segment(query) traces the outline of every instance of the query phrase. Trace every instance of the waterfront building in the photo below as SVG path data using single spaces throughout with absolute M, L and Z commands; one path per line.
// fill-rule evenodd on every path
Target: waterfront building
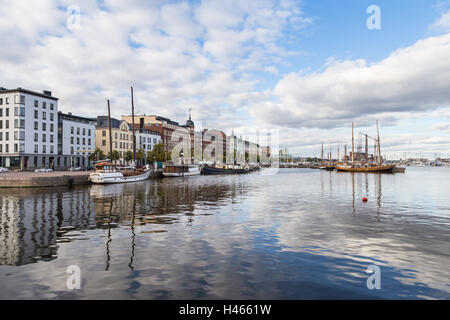
M 179 143 L 178 139 L 173 139 L 172 136 L 174 132 L 180 132 L 182 136 L 182 134 L 188 129 L 189 134 L 191 137 L 192 142 L 194 138 L 194 123 L 191 119 L 187 120 L 186 125 L 181 125 L 177 122 L 171 120 L 171 119 L 155 115 L 138 115 L 134 117 L 135 123 L 142 124 L 145 128 L 149 130 L 158 132 L 164 145 L 166 151 L 171 152 L 175 146 Z M 120 118 L 128 123 L 132 123 L 132 115 L 125 115 Z
M 89 158 L 89 154 L 95 150 L 95 140 L 96 120 L 73 115 L 72 113 L 65 114 L 61 112 L 58 112 L 58 156 L 56 165 L 58 168 L 79 167 L 91 166 L 91 161 Z
M 36 92 L 20 88 L 14 89 L 10 89 L 0 88 L 0 166 L 12 169 L 31 170 L 38 168 L 47 167 L 53 168 L 55 165 L 55 158 L 57 157 L 58 135 L 58 119 L 57 115 L 58 109 L 58 98 L 52 96 L 51 91 Z
M 133 151 L 133 137 L 131 125 L 127 121 L 111 118 L 111 127 L 112 145 L 113 151 L 118 151 L 120 156 L 120 160 L 115 160 L 115 163 L 125 164 L 124 156 L 127 151 Z M 109 155 L 110 151 L 110 141 L 108 121 L 108 116 L 98 116 L 97 119 L 95 133 L 95 144 L 96 148 L 100 148 L 105 155 Z

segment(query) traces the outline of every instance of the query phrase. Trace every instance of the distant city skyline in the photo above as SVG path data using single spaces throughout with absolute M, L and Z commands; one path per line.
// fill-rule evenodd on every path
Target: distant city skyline
M 149 3 L 136 0 L 121 3 L 113 0 L 47 1 L 19 1 L 5 0 L 0 13 L 0 37 L 3 41 L 0 62 L 1 77 L 0 86 L 11 89 L 20 87 L 38 91 L 49 90 L 59 99 L 59 110 L 89 117 L 106 114 L 106 99 L 111 99 L 112 117 L 130 113 L 129 86 L 134 85 L 136 114 L 154 114 L 184 122 L 191 107 L 193 120 L 208 128 L 223 130 L 242 127 L 274 128 L 280 131 L 280 147 L 286 147 L 295 156 L 320 156 L 321 144 L 332 145 L 336 155 L 338 148 L 351 147 L 351 121 L 355 122 L 356 132 L 376 133 L 375 120 L 380 119 L 382 151 L 389 158 L 408 153 L 433 158 L 437 153 L 450 158 L 450 5 L 450 1 L 386 1 L 244 1 L 153 1 Z M 366 12 L 369 5 L 378 5 L 381 15 L 381 30 L 368 30 L 366 20 L 371 16 Z

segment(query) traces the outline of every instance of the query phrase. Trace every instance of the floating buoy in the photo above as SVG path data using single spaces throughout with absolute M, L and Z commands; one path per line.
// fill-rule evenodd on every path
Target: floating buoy
M 363 198 L 362 199 L 363 202 L 367 202 L 369 200 L 365 197 Z

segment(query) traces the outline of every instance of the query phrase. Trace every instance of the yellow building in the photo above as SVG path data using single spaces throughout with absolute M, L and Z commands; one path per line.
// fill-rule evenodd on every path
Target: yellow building
M 120 164 L 125 163 L 124 156 L 127 151 L 133 151 L 133 137 L 131 125 L 127 122 L 123 120 L 119 120 L 112 118 L 111 119 L 112 145 L 113 151 L 118 151 L 120 155 Z M 109 155 L 110 150 L 108 116 L 98 116 L 97 121 L 95 134 L 96 144 L 96 148 L 101 149 L 104 154 Z

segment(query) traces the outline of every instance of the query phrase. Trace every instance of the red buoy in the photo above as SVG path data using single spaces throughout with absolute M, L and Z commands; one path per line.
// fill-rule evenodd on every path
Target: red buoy
M 362 200 L 363 202 L 367 202 L 368 200 L 365 196 Z

